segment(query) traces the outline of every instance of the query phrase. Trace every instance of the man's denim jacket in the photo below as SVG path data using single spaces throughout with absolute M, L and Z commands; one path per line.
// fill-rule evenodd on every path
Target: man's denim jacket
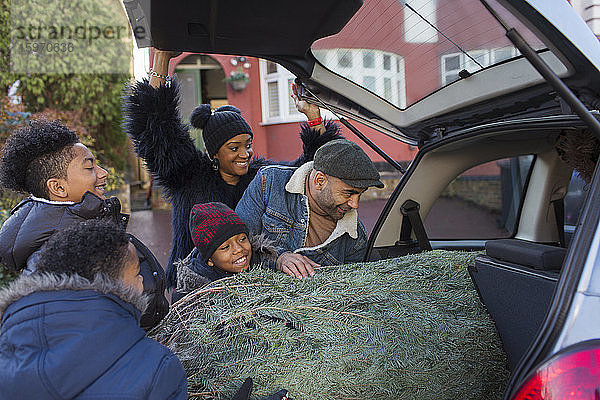
M 336 265 L 362 261 L 366 253 L 367 235 L 365 227 L 360 221 L 356 210 L 350 210 L 337 224 L 329 238 L 323 244 L 305 249 L 304 244 L 307 236 L 309 224 L 309 212 L 308 199 L 305 193 L 305 182 L 312 169 L 313 162 L 309 162 L 298 168 L 274 165 L 261 168 L 246 190 L 236 208 L 236 212 L 245 223 L 253 235 L 263 234 L 269 239 L 273 240 L 279 254 L 288 251 L 302 254 L 321 265 Z

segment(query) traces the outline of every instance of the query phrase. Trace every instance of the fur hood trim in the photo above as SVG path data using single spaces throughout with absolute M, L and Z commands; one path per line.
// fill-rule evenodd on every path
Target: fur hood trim
M 43 292 L 70 290 L 74 291 L 87 290 L 93 290 L 105 294 L 113 294 L 125 302 L 132 304 L 138 310 L 143 313 L 147 306 L 148 302 L 147 296 L 139 292 L 134 288 L 123 283 L 114 281 L 103 274 L 97 274 L 92 282 L 87 279 L 78 275 L 74 275 L 43 273 L 33 273 L 35 274 L 20 277 L 16 280 L 10 283 L 8 287 L 0 291 L 0 317 L 12 303 L 35 292 Z
M 250 235 L 250 241 L 252 246 L 254 258 L 259 260 L 259 264 L 266 266 L 273 265 L 275 264 L 279 255 L 275 246 L 275 242 L 267 237 L 266 235 L 262 234 L 258 235 Z

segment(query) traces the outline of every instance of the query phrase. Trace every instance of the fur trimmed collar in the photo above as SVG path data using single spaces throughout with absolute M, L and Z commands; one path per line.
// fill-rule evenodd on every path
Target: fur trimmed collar
M 319 248 L 325 246 L 346 233 L 353 239 L 358 239 L 358 212 L 354 209 L 347 212 L 344 217 L 337 221 L 336 226 L 330 236 L 323 243 L 313 247 L 305 248 L 301 248 L 294 251 L 296 253 L 301 251 L 318 249 Z M 305 195 L 305 185 L 306 177 L 312 172 L 314 162 L 311 161 L 297 168 L 285 186 L 285 190 L 291 193 Z
M 47 273 L 35 273 L 31 275 L 23 276 L 10 283 L 8 287 L 0 291 L 0 318 L 9 306 L 20 299 L 36 292 L 70 290 L 93 290 L 105 294 L 113 294 L 125 302 L 132 304 L 138 310 L 143 313 L 147 306 L 148 300 L 147 296 L 138 292 L 133 288 L 120 282 L 116 282 L 105 275 L 101 274 L 97 274 L 92 282 L 87 279 L 78 275 L 69 275 L 63 274 L 59 275 Z

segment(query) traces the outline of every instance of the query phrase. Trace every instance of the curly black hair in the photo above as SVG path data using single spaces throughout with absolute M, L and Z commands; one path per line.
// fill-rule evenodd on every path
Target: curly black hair
M 121 279 L 125 267 L 129 260 L 128 248 L 130 241 L 126 232 L 113 222 L 105 219 L 92 219 L 73 225 L 53 234 L 40 250 L 39 257 L 35 266 L 37 271 L 71 275 L 76 274 L 86 278 L 92 280 L 97 273 L 102 273 L 117 281 Z
M 30 193 L 37 197 L 50 198 L 46 183 L 49 178 L 66 178 L 67 167 L 74 157 L 72 146 L 79 142 L 78 136 L 59 121 L 34 120 L 24 127 L 14 132 L 7 140 L 0 159 L 0 183 L 6 188 L 19 192 Z

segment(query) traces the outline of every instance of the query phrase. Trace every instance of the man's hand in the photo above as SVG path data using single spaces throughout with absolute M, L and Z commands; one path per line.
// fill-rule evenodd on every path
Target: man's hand
M 299 279 L 306 278 L 315 274 L 314 267 L 321 266 L 303 255 L 290 252 L 285 252 L 279 256 L 276 263 L 277 269 L 291 276 L 294 276 Z

